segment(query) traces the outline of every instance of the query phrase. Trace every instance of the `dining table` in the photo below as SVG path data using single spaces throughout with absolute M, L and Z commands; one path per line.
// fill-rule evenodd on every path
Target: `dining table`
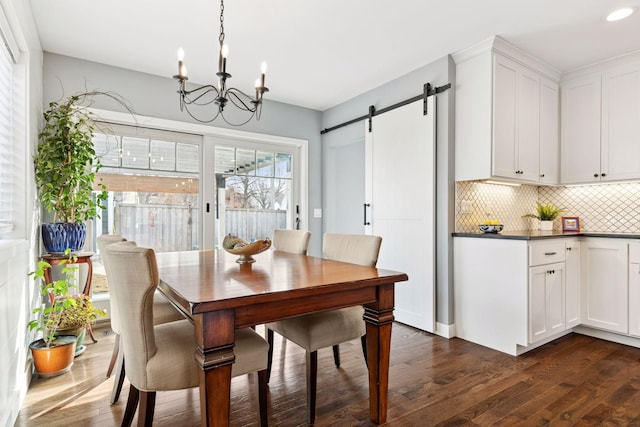
M 249 327 L 303 314 L 360 305 L 364 307 L 369 384 L 370 418 L 376 425 L 387 421 L 389 367 L 395 283 L 408 280 L 408 276 L 403 273 L 270 249 L 257 255 L 252 263 L 238 263 L 238 257 L 222 250 L 207 250 L 157 253 L 157 261 L 160 281 L 158 288 L 194 325 L 195 343 L 194 362 L 200 366 L 200 380 L 201 426 L 229 426 L 231 369 L 234 360 L 234 333 L 236 329 Z

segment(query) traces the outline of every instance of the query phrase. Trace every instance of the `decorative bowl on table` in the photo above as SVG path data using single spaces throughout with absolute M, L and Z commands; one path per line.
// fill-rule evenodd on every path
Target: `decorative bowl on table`
M 225 251 L 231 254 L 239 255 L 239 258 L 235 261 L 240 264 L 247 264 L 255 262 L 253 255 L 263 252 L 271 247 L 271 239 L 256 240 L 258 241 L 248 243 L 234 235 L 228 234 L 224 239 L 222 245 Z
M 477 227 L 484 233 L 497 233 L 503 230 L 503 225 L 501 224 L 481 224 Z

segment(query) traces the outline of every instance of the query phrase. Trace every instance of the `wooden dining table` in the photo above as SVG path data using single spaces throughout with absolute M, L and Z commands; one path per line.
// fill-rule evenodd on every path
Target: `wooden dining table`
M 231 367 L 234 360 L 234 330 L 308 313 L 363 304 L 365 311 L 369 381 L 370 417 L 375 424 L 385 423 L 387 414 L 390 345 L 394 305 L 394 283 L 408 280 L 407 274 L 308 256 L 270 250 L 254 256 L 255 262 L 251 264 L 237 264 L 237 257 L 222 250 L 204 250 L 156 254 L 160 280 L 159 289 L 174 305 L 193 321 L 195 336 L 195 362 L 201 366 L 200 382 L 201 426 L 229 426 Z

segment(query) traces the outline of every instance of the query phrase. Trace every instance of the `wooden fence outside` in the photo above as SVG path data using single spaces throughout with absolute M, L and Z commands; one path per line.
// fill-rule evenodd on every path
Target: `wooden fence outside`
M 118 204 L 114 210 L 114 221 L 117 232 L 141 246 L 152 247 L 157 252 L 163 252 L 201 249 L 202 245 L 199 240 L 199 210 L 194 207 L 190 207 L 171 205 L 160 205 Z M 246 241 L 257 239 L 271 238 L 275 229 L 286 228 L 286 220 L 287 212 L 283 210 L 243 209 L 227 209 L 220 214 L 224 219 L 224 229 L 220 230 L 222 236 L 231 233 Z

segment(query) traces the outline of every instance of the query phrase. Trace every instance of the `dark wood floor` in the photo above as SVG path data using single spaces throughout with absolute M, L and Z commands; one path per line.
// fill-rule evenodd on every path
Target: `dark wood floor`
M 640 349 L 575 334 L 569 335 L 519 357 L 513 357 L 458 339 L 449 340 L 396 324 L 393 330 L 389 399 L 388 426 L 476 425 L 480 426 L 597 425 L 640 425 Z M 108 404 L 114 378 L 106 379 L 105 374 L 113 343 L 113 336 L 106 329 L 97 329 L 98 344 L 88 344 L 86 352 L 77 358 L 71 373 L 52 379 L 34 379 L 16 425 L 23 426 L 115 426 L 120 424 L 128 391 L 126 380 L 122 400 L 115 405 Z M 337 369 L 333 366 L 331 349 L 320 351 L 319 358 L 317 426 L 369 426 L 367 374 L 358 340 L 342 346 L 342 367 Z M 284 343 L 276 338 L 273 371 L 270 386 L 270 426 L 305 426 L 304 353 L 292 343 Z M 155 426 L 199 426 L 199 393 L 195 390 L 157 393 Z M 232 385 L 232 426 L 257 426 L 256 374 L 234 378 Z

